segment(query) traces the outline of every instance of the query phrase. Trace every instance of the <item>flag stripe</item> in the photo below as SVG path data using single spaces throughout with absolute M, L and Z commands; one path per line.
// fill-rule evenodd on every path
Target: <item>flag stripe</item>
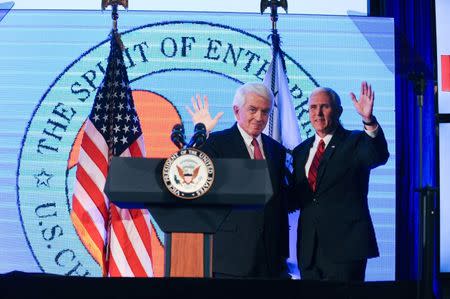
M 146 225 L 141 226 L 138 220 L 143 218 L 143 210 L 139 210 L 135 209 L 130 210 L 120 209 L 119 211 L 122 219 L 124 220 L 123 223 L 131 244 L 133 247 L 135 253 L 143 267 L 148 276 L 152 276 L 152 264 L 149 252 L 147 251 L 147 247 L 145 243 L 149 244 L 150 238 L 149 231 L 146 232 L 149 234 L 144 236 L 143 231 L 144 229 L 148 229 Z M 145 239 L 148 242 L 144 242 Z
M 86 192 L 80 183 L 76 182 L 76 189 L 74 193 L 74 197 L 73 206 L 76 203 L 80 205 L 80 210 L 81 214 L 78 214 L 78 218 L 83 219 L 86 217 L 88 217 L 92 220 L 96 227 L 97 231 L 101 234 L 103 239 L 106 240 L 106 233 L 105 229 L 108 219 L 105 219 L 103 214 L 99 211 L 97 207 Z M 83 214 L 87 214 L 88 216 L 86 216 Z
M 143 139 L 144 138 L 138 138 L 136 141 L 131 144 L 129 148 L 131 156 L 137 157 L 141 157 L 143 156 L 139 143 L 139 141 Z
M 100 266 L 104 274 L 106 270 L 104 265 L 104 257 L 103 252 L 104 252 L 103 248 L 99 248 L 90 237 L 91 232 L 87 230 L 81 220 L 77 217 L 76 213 L 71 213 L 71 217 L 74 226 L 78 233 L 83 244 L 94 259 Z
M 91 180 L 97 184 L 97 186 L 104 186 L 106 182 L 106 175 L 108 174 L 103 174 L 103 173 L 98 167 L 94 160 L 92 160 L 89 154 L 85 151 L 83 147 L 81 147 L 79 154 L 79 160 L 78 164 L 85 170 L 91 179 Z
M 89 118 L 88 118 L 86 122 L 86 126 L 84 134 L 87 134 L 92 141 L 95 141 L 95 144 L 98 149 L 99 154 L 102 155 L 104 160 L 108 162 L 108 146 L 102 135 L 92 123 Z
M 102 172 L 104 177 L 106 178 L 108 170 L 108 162 L 104 155 L 103 154 L 92 140 L 89 134 L 84 134 L 83 137 L 82 146 L 81 148 L 88 154 L 91 159 L 96 165 L 98 169 Z M 82 161 L 81 157 L 79 160 Z M 92 129 L 96 130 L 95 128 Z
M 108 220 L 107 207 L 105 202 L 105 198 L 103 193 L 95 183 L 89 176 L 80 163 L 77 168 L 76 178 L 77 180 L 86 192 L 97 208 L 102 215 L 106 223 L 107 218 Z
M 150 231 L 146 221 L 149 222 L 149 217 L 145 218 L 145 213 L 148 213 L 148 211 L 143 209 L 141 210 L 130 210 L 131 217 L 133 220 L 134 227 L 135 229 L 136 239 L 140 242 L 140 246 L 136 250 L 143 264 L 145 269 L 152 270 L 151 246 L 150 239 L 151 241 Z M 150 273 L 150 276 L 153 276 L 152 273 Z M 140 252 L 145 250 L 145 252 Z
M 120 156 L 123 157 L 131 157 L 131 154 L 128 147 L 126 150 L 124 150 Z
M 131 277 L 135 276 L 128 263 L 127 257 L 125 255 L 123 251 L 119 241 L 116 235 L 115 228 L 114 226 L 111 226 L 110 236 L 111 240 L 110 251 L 110 260 L 115 263 L 117 269 L 116 273 L 109 271 L 111 277 Z M 111 209 L 114 210 L 113 206 L 112 204 Z
M 111 225 L 116 237 L 117 244 L 122 250 L 124 256 L 128 262 L 127 264 L 130 269 L 135 276 L 139 277 L 146 276 L 145 271 L 136 253 L 133 249 L 132 243 L 127 232 L 125 228 L 123 219 L 120 214 L 117 207 L 115 205 L 111 205 Z
M 105 240 L 105 236 L 101 235 L 97 227 L 88 213 L 84 213 L 84 210 L 79 201 L 77 200 L 75 194 L 74 196 L 73 209 L 73 213 L 82 224 L 82 229 L 91 233 L 85 235 L 84 239 L 88 244 L 87 248 L 91 248 L 92 251 L 95 251 L 95 253 L 91 253 L 95 258 L 99 262 L 102 258 L 100 253 L 104 250 Z M 83 218 L 79 219 L 78 215 L 83 215 Z M 95 248 L 92 247 L 95 245 Z
M 111 254 L 111 257 L 109 261 L 109 271 L 108 276 L 113 277 L 117 277 L 126 276 L 121 274 L 115 262 L 115 260 L 113 256 L 113 254 Z M 130 276 L 129 274 L 128 276 Z

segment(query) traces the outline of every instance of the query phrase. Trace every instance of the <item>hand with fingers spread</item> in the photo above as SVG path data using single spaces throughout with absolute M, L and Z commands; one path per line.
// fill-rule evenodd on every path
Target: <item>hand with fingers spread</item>
M 370 124 L 374 123 L 373 115 L 372 115 L 375 96 L 375 92 L 371 89 L 373 88 L 365 81 L 361 83 L 361 88 L 359 100 L 358 100 L 353 92 L 350 93 L 351 98 L 356 109 L 359 115 L 361 115 L 362 119 L 365 124 Z
M 192 118 L 194 125 L 198 123 L 202 123 L 205 125 L 207 132 L 211 132 L 216 125 L 218 121 L 222 116 L 224 112 L 219 112 L 213 119 L 209 112 L 209 106 L 208 97 L 204 96 L 202 101 L 201 97 L 198 93 L 194 98 L 194 95 L 191 99 L 193 110 L 186 106 L 187 111 L 188 111 Z

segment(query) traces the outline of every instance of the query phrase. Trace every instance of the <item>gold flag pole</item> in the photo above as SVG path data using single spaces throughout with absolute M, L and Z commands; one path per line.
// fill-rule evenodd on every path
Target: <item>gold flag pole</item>
M 112 21 L 113 19 L 112 27 L 112 31 L 114 35 L 114 37 L 122 50 L 124 49 L 124 46 L 122 41 L 121 40 L 119 32 L 118 34 L 117 24 L 118 16 L 119 18 L 118 11 L 118 5 L 122 6 L 126 9 L 128 9 L 128 0 L 102 0 L 101 8 L 104 10 L 109 6 L 112 6 Z

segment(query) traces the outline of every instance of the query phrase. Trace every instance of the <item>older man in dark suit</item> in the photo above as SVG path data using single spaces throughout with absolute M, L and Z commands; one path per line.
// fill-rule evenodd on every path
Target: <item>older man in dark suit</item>
M 370 85 L 363 81 L 359 101 L 352 92 L 351 97 L 357 113 L 362 117 L 364 131 L 350 131 L 343 128 L 339 121 L 342 111 L 341 103 L 337 93 L 328 88 L 319 88 L 313 91 L 309 99 L 309 117 L 316 134 L 299 145 L 293 150 L 294 164 L 294 186 L 291 204 L 300 209 L 300 215 L 298 227 L 297 254 L 302 279 L 352 281 L 364 281 L 367 259 L 379 255 L 374 229 L 369 211 L 367 198 L 370 170 L 387 162 L 389 156 L 386 139 L 380 126 L 372 113 L 375 95 Z
M 262 133 L 267 123 L 273 104 L 273 93 L 261 83 L 247 83 L 237 89 L 233 103 L 233 111 L 237 122 L 232 127 L 222 131 L 211 133 L 205 144 L 201 149 L 213 158 L 266 159 L 273 187 L 274 194 L 263 210 L 258 211 L 250 210 L 233 210 L 228 216 L 214 237 L 213 256 L 213 273 L 214 277 L 238 278 L 251 277 L 286 277 L 286 259 L 289 255 L 287 206 L 282 195 L 286 153 L 284 147 L 274 140 Z M 214 127 L 221 115 L 216 116 L 213 120 L 209 115 L 207 97 L 204 104 L 198 95 L 193 101 L 193 111 L 188 109 L 193 118 L 194 122 L 204 122 L 209 130 Z

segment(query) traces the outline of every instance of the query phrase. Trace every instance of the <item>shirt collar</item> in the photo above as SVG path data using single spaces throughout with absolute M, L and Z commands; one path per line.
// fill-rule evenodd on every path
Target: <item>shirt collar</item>
M 326 148 L 330 141 L 336 131 L 336 129 L 330 133 L 328 134 L 324 137 L 323 138 L 316 134 L 315 135 L 315 139 L 313 145 L 314 148 L 316 148 L 321 139 L 323 139 L 325 144 L 325 148 Z
M 244 130 L 239 124 L 238 122 L 237 125 L 237 126 L 240 133 L 243 138 L 246 145 L 248 147 L 252 146 L 251 143 L 254 137 L 250 135 L 246 132 Z M 261 133 L 260 135 L 256 137 L 256 139 L 261 147 L 262 145 L 262 140 Z

